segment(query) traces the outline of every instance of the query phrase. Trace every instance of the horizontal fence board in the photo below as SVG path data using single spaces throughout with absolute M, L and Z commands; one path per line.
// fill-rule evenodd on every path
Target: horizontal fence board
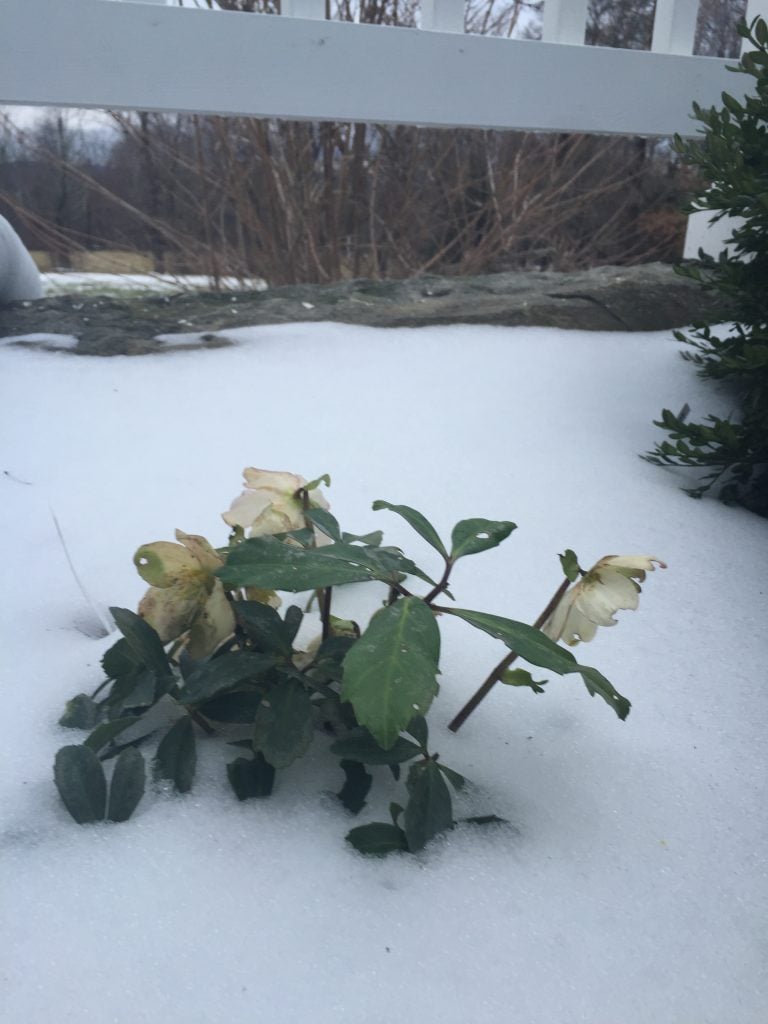
M 659 135 L 695 133 L 697 125 L 689 117 L 693 99 L 705 106 L 719 103 L 722 89 L 739 94 L 749 81 L 726 72 L 726 60 L 415 30 L 404 28 L 95 0 L 43 3 L 44 17 L 36 0 L 0 0 L 0 103 L 230 114 L 312 120 L 330 120 L 551 131 Z

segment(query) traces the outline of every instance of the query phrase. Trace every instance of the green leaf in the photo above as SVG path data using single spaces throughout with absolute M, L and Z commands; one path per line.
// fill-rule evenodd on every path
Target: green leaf
M 367 729 L 362 728 L 339 740 L 335 741 L 330 748 L 331 753 L 343 758 L 351 759 L 366 764 L 393 764 L 405 762 L 417 756 L 421 753 L 420 747 L 404 737 L 399 736 L 393 745 L 387 750 L 382 749 Z
M 190 792 L 196 768 L 196 748 L 194 731 L 191 719 L 185 715 L 172 726 L 160 742 L 155 756 L 154 771 L 156 778 L 170 780 L 179 793 Z
M 377 530 L 363 535 L 359 535 L 343 532 L 342 537 L 343 542 L 348 543 L 356 542 L 364 545 L 368 547 L 378 547 L 381 543 L 383 539 L 383 531 Z
M 366 802 L 366 797 L 371 787 L 373 777 L 368 773 L 360 762 L 355 760 L 342 759 L 340 765 L 346 776 L 346 781 L 337 796 L 345 808 L 354 814 L 358 814 Z
M 232 607 L 239 623 L 248 637 L 265 653 L 273 653 L 290 659 L 292 653 L 292 645 L 291 626 L 286 624 L 274 608 L 258 601 L 234 601 Z
M 275 658 L 270 655 L 242 652 L 225 654 L 199 665 L 187 678 L 178 696 L 178 700 L 184 704 L 193 704 L 207 700 L 220 693 L 245 682 L 255 680 L 275 665 Z
M 129 819 L 143 796 L 145 788 L 145 763 L 141 752 L 134 747 L 128 747 L 120 754 L 115 763 L 110 786 L 107 819 L 114 822 L 123 822 Z
M 102 765 L 92 750 L 84 745 L 70 745 L 62 748 L 56 754 L 54 768 L 54 781 L 63 802 L 70 814 L 77 823 L 84 824 L 103 820 L 105 814 L 107 789 L 106 779 Z
M 340 682 L 343 674 L 342 663 L 347 653 L 357 641 L 353 636 L 331 636 L 321 644 L 311 668 L 308 672 L 309 677 L 315 682 Z
M 268 697 L 263 700 L 254 720 L 253 745 L 255 750 L 260 750 L 268 762 L 276 768 L 285 768 L 305 753 L 311 744 L 314 733 L 314 723 L 312 702 L 307 691 L 297 680 L 290 679 L 271 689 Z
M 125 638 L 123 636 L 105 652 L 100 661 L 105 674 L 110 679 L 115 679 L 121 676 L 130 675 L 143 665 L 142 661 Z
M 171 677 L 165 676 L 159 684 L 155 673 L 148 669 L 143 669 L 131 677 L 124 677 L 132 680 L 132 685 L 126 687 L 126 692 L 120 699 L 125 710 L 150 707 L 167 690 L 163 684 Z M 110 704 L 113 703 L 114 688 L 110 696 Z M 116 680 L 117 684 L 122 680 Z
M 547 680 L 536 681 L 527 670 L 517 668 L 507 670 L 500 676 L 499 681 L 507 685 L 522 687 L 529 687 L 536 693 L 544 693 L 543 687 L 547 682 Z
M 308 519 L 324 534 L 334 541 L 342 542 L 342 534 L 340 526 L 335 517 L 327 510 L 320 508 L 310 508 L 304 511 L 304 516 Z
M 227 765 L 227 775 L 231 786 L 238 800 L 242 801 L 251 798 L 262 798 L 270 795 L 273 789 L 275 774 L 275 768 L 267 762 L 261 753 L 257 752 L 253 758 L 239 757 Z
M 139 661 L 155 672 L 159 677 L 168 676 L 172 673 L 163 645 L 156 631 L 142 618 L 128 609 L 110 607 L 110 612 L 118 628 L 125 638 L 130 649 Z
M 228 586 L 251 586 L 267 589 L 294 592 L 319 589 L 332 586 L 382 578 L 382 566 L 370 558 L 370 549 L 347 543 L 338 543 L 318 548 L 299 548 L 281 542 L 272 536 L 249 538 L 231 552 L 225 566 L 215 572 Z
M 318 488 L 322 485 L 329 487 L 331 486 L 331 479 L 330 475 L 326 473 L 315 479 L 303 485 L 303 490 L 310 492 L 311 491 Z
M 566 551 L 558 556 L 560 560 L 563 572 L 571 583 L 575 582 L 580 577 L 580 568 L 576 554 L 572 549 L 566 549 Z
M 462 789 L 466 783 L 466 779 L 463 775 L 448 767 L 441 762 L 437 761 L 436 763 L 438 768 L 453 787 L 457 791 Z
M 257 689 L 231 691 L 221 694 L 199 705 L 198 709 L 205 718 L 218 722 L 245 724 L 252 724 L 263 697 L 261 691 Z
M 63 727 L 77 729 L 93 729 L 101 717 L 102 712 L 100 706 L 88 695 L 84 693 L 77 695 L 68 701 L 58 724 Z
M 384 856 L 392 852 L 408 850 L 405 834 L 402 829 L 392 824 L 381 822 L 375 822 L 352 829 L 345 838 L 357 851 L 365 855 Z
M 356 641 L 345 658 L 341 698 L 352 703 L 358 723 L 367 727 L 382 748 L 389 749 L 395 744 L 400 733 L 416 714 L 425 714 L 438 690 L 437 680 L 440 643 L 439 631 L 432 612 L 421 599 L 409 596 L 375 613 L 361 638 Z
M 444 612 L 458 616 L 477 628 L 502 641 L 520 656 L 532 664 L 563 674 L 578 671 L 578 666 L 574 656 L 551 640 L 541 631 L 527 624 L 486 613 L 462 609 L 446 608 Z
M 416 741 L 422 750 L 426 750 L 428 742 L 428 727 L 426 719 L 423 715 L 416 715 L 409 723 L 405 731 L 409 733 Z
M 395 505 L 383 500 L 378 500 L 373 503 L 373 510 L 387 509 L 396 513 L 406 520 L 411 527 L 445 559 L 448 560 L 448 553 L 436 530 L 423 514 L 406 505 Z
M 600 695 L 614 710 L 623 721 L 630 711 L 630 702 L 616 691 L 608 680 L 597 669 L 579 664 L 571 653 L 553 642 L 540 631 L 523 623 L 484 613 L 446 607 L 446 613 L 454 614 L 480 629 L 501 640 L 521 657 L 533 664 L 561 674 L 580 673 L 591 695 Z
M 736 116 L 740 116 L 744 111 L 743 106 L 735 100 L 735 98 L 724 92 L 721 95 L 721 96 L 724 107 Z
M 452 561 L 496 547 L 509 536 L 516 527 L 514 523 L 507 521 L 493 521 L 480 518 L 471 518 L 458 522 L 452 532 L 452 548 L 450 557 Z
M 581 675 L 590 695 L 599 695 L 611 706 L 621 720 L 626 720 L 631 707 L 630 701 L 617 692 L 612 685 L 597 669 L 587 666 L 578 665 L 577 670 Z
M 117 736 L 130 726 L 136 724 L 140 720 L 132 716 L 127 716 L 99 724 L 84 741 L 84 745 L 96 754 Z
M 287 608 L 284 618 L 284 624 L 285 634 L 292 645 L 301 625 L 303 618 L 303 612 L 299 606 L 292 605 Z
M 404 825 L 408 847 L 413 853 L 421 850 L 431 838 L 440 832 L 453 827 L 453 820 L 451 796 L 442 773 L 435 761 L 431 760 L 424 764 L 414 765 L 409 771 L 407 786 L 410 798 L 405 810 Z
M 413 575 L 434 586 L 435 581 L 397 548 L 391 547 L 380 547 L 367 550 L 367 556 L 370 562 L 380 570 L 377 579 L 390 584 L 400 582 L 406 575 Z

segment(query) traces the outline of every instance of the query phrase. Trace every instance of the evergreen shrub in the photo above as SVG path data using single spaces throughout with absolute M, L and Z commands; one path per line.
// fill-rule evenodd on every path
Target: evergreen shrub
M 685 466 L 707 470 L 697 486 L 688 491 L 697 498 L 717 484 L 721 501 L 740 504 L 768 517 L 768 25 L 759 17 L 748 26 L 743 23 L 738 30 L 753 46 L 731 70 L 754 78 L 754 90 L 740 102 L 726 92 L 722 94 L 723 108 L 706 110 L 694 104 L 694 117 L 704 125 L 701 140 L 674 139 L 677 151 L 711 184 L 694 197 L 687 211 L 711 210 L 713 223 L 726 215 L 738 219 L 725 249 L 715 259 L 699 250 L 699 260 L 676 268 L 679 273 L 700 283 L 704 290 L 718 292 L 733 322 L 715 333 L 711 325 L 696 324 L 690 336 L 675 331 L 675 338 L 694 347 L 682 355 L 696 366 L 701 377 L 721 382 L 735 403 L 734 419 L 709 415 L 700 423 L 687 421 L 687 407 L 678 416 L 666 408 L 657 424 L 671 435 L 644 457 L 655 464 Z

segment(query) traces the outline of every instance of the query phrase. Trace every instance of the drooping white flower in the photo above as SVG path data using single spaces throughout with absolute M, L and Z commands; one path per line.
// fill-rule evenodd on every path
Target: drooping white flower
M 542 627 L 542 631 L 553 641 L 561 640 L 569 646 L 592 640 L 597 632 L 597 627 L 615 625 L 618 621 L 613 617 L 619 609 L 637 609 L 641 588 L 638 581 L 643 582 L 648 571 L 654 571 L 656 565 L 666 569 L 666 564 L 654 556 L 622 556 L 610 555 L 602 558 L 578 581 L 566 591 L 554 611 Z
M 234 615 L 221 583 L 213 572 L 223 564 L 223 560 L 205 538 L 176 530 L 177 543 L 161 541 L 141 546 L 135 553 L 134 562 L 141 576 L 150 586 L 139 604 L 138 613 L 155 629 L 163 643 L 185 636 L 185 645 L 192 656 L 198 658 L 210 654 L 235 629 Z
M 305 526 L 304 511 L 301 500 L 295 494 L 308 483 L 303 477 L 292 473 L 246 468 L 243 472 L 246 488 L 232 503 L 229 510 L 223 513 L 223 519 L 228 525 L 241 527 L 251 537 L 269 535 L 300 529 Z M 312 489 L 310 501 L 311 507 L 328 509 L 329 505 L 320 490 Z

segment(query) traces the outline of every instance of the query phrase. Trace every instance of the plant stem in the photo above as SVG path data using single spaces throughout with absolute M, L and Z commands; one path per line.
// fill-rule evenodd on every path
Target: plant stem
M 456 733 L 463 723 L 487 695 L 503 674 L 518 657 L 517 651 L 510 651 L 494 668 L 480 687 L 449 724 L 448 728 Z M 534 628 L 539 629 L 543 626 L 552 614 L 570 585 L 570 581 L 566 577 L 562 582 L 544 610 L 533 624 Z
M 186 710 L 192 719 L 207 735 L 211 736 L 216 735 L 216 731 L 209 723 L 200 712 L 192 708 L 187 707 Z
M 454 563 L 449 558 L 445 560 L 445 569 L 440 580 L 424 598 L 425 603 L 428 605 L 440 594 L 446 590 Z
M 318 591 L 318 595 L 321 612 L 322 636 L 322 641 L 325 641 L 330 635 L 330 614 L 332 594 L 332 588 L 328 587 Z

